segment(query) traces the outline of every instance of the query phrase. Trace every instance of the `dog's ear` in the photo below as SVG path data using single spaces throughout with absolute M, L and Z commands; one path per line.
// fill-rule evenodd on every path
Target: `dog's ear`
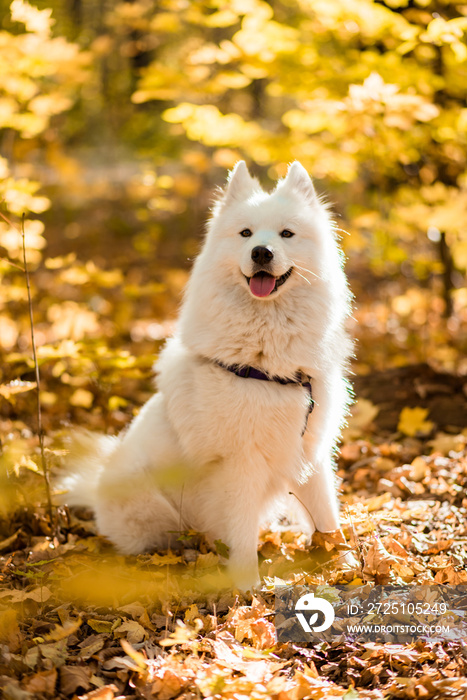
M 249 197 L 252 193 L 261 189 L 259 184 L 256 178 L 252 177 L 249 172 L 245 161 L 238 161 L 229 174 L 227 187 L 224 191 L 224 202 L 226 203 L 234 200 L 238 201 L 242 201 Z
M 309 201 L 317 202 L 318 198 L 313 183 L 308 173 L 299 161 L 294 161 L 289 167 L 285 178 L 279 182 L 277 187 L 282 189 L 285 188 L 293 190 Z

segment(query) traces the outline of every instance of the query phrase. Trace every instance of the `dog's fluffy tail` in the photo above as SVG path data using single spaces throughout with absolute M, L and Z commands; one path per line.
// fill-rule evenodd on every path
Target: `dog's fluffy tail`
M 85 431 L 74 434 L 70 441 L 69 454 L 66 460 L 66 472 L 56 479 L 54 500 L 59 504 L 73 506 L 85 506 L 95 510 L 97 498 L 97 488 L 100 477 L 106 463 L 120 441 L 118 437 L 95 434 Z

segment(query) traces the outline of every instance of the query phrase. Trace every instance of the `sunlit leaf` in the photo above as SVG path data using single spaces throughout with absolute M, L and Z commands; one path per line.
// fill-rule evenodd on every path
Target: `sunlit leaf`
M 398 430 L 408 436 L 414 436 L 418 434 L 425 435 L 431 432 L 434 426 L 434 422 L 426 420 L 429 413 L 429 409 L 418 407 L 411 408 L 406 407 L 402 409 L 399 419 Z
M 12 381 L 7 384 L 0 385 L 0 395 L 7 399 L 9 399 L 15 395 L 19 393 L 27 392 L 32 390 L 36 388 L 36 382 L 16 380 Z

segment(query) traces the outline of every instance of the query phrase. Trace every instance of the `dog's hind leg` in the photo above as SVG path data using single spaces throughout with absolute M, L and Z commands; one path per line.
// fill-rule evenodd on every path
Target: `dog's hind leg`
M 110 539 L 119 551 L 124 554 L 137 554 L 148 550 L 165 549 L 172 545 L 180 528 L 180 515 L 178 511 L 167 499 L 164 495 L 154 490 L 139 492 L 124 498 L 101 496 L 96 509 L 96 521 L 99 532 Z
M 123 436 L 117 448 L 113 451 L 102 472 L 98 483 L 95 510 L 98 530 L 112 541 L 120 551 L 126 554 L 136 554 L 149 549 L 166 548 L 174 536 L 169 534 L 180 530 L 182 526 L 180 510 L 183 485 L 187 472 L 174 432 L 166 416 L 162 394 L 156 394 L 148 402 Z

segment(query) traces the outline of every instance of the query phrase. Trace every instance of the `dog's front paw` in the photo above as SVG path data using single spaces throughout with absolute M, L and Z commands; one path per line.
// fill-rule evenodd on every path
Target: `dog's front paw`
M 234 587 L 243 592 L 247 592 L 248 591 L 253 592 L 261 587 L 261 581 L 258 569 L 252 570 L 244 567 L 232 566 L 230 562 L 227 570 Z
M 253 581 L 246 579 L 239 580 L 234 582 L 234 588 L 235 588 L 244 593 L 248 592 L 253 593 L 261 589 L 261 581 L 259 577 Z

